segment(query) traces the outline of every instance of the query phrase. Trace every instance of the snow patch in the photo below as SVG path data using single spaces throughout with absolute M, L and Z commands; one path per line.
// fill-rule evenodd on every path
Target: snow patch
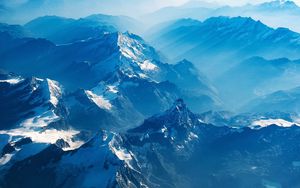
M 6 83 L 13 84 L 17 84 L 24 80 L 25 79 L 19 78 L 10 78 L 12 79 L 0 80 L 0 83 Z
M 251 126 L 255 126 L 266 127 L 272 125 L 276 125 L 282 127 L 290 127 L 294 125 L 299 126 L 300 126 L 300 124 L 299 124 L 292 122 L 287 121 L 282 119 L 268 119 L 264 120 L 258 120 L 253 122 Z
M 132 158 L 130 154 L 131 153 L 129 153 L 124 149 L 117 149 L 113 147 L 111 147 L 112 150 L 120 160 L 127 161 L 132 160 Z
M 164 125 L 162 129 L 161 130 L 162 133 L 165 133 L 167 130 L 166 126 Z
M 138 75 L 143 79 L 147 79 L 149 77 L 147 75 L 143 73 L 139 73 Z
M 185 147 L 182 145 L 177 145 L 177 150 L 183 150 Z
M 43 112 L 37 112 L 39 115 L 36 116 L 25 120 L 20 124 L 21 127 L 34 128 L 40 127 L 40 128 L 48 126 L 51 123 L 59 120 L 61 118 L 55 114 L 53 109 L 49 111 Z
M 100 83 L 94 88 L 92 90 L 93 93 L 99 96 L 101 96 L 106 99 L 110 101 L 115 99 L 116 98 L 117 98 L 119 91 L 118 92 L 118 87 L 119 83 L 118 82 L 113 85 L 107 85 L 103 82 Z
M 37 131 L 29 129 L 24 128 L 20 128 L 18 129 L 14 129 L 6 131 L 0 131 L 0 134 L 6 134 L 12 137 L 18 137 L 31 138 L 32 141 L 36 143 L 55 144 L 57 140 L 62 139 L 67 142 L 70 146 L 71 147 L 65 148 L 61 148 L 64 150 L 73 150 L 80 147 L 80 146 L 84 144 L 84 142 L 80 141 L 73 141 L 73 139 L 72 139 L 75 135 L 79 134 L 79 131 L 73 130 L 61 130 L 49 129 L 41 131 Z
M 188 138 L 189 140 L 198 139 L 198 135 L 194 134 L 196 133 L 190 132 Z
M 113 138 L 109 143 L 109 147 L 112 152 L 119 158 L 117 159 L 124 161 L 128 166 L 129 167 L 134 170 L 134 169 L 131 164 L 131 160 L 133 159 L 132 156 L 133 154 L 128 152 L 127 150 L 122 148 L 118 143 L 115 137 L 113 137 Z
M 199 119 L 197 120 L 201 123 L 205 123 L 202 119 Z
M 99 107 L 103 109 L 110 110 L 112 109 L 112 106 L 109 100 L 105 99 L 103 96 L 94 94 L 92 91 L 90 91 L 86 90 L 85 92 L 89 99 L 93 102 Z
M 141 51 L 143 48 L 141 44 L 133 39 L 129 37 L 125 34 L 121 34 L 121 32 L 118 37 L 118 46 L 119 44 L 121 54 L 126 57 L 133 60 L 138 61 L 139 61 L 143 53 Z
M 14 154 L 5 154 L 4 156 L 0 158 L 0 166 L 3 165 L 4 165 L 10 161 Z
M 113 93 L 118 93 L 117 87 L 115 86 L 108 86 L 109 91 Z
M 57 105 L 62 94 L 62 90 L 61 87 L 60 87 L 58 82 L 48 79 L 46 79 L 48 86 L 50 94 L 50 101 L 54 106 L 58 106 Z
M 148 60 L 144 61 L 144 62 L 139 64 L 140 68 L 145 71 L 151 71 L 158 70 L 158 67 L 150 61 Z

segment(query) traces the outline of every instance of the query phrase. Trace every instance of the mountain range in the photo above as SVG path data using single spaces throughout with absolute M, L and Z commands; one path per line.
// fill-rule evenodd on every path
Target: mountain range
M 211 17 L 225 16 L 234 17 L 240 16 L 245 17 L 250 17 L 256 20 L 259 20 L 266 24 L 276 28 L 279 27 L 285 27 L 295 31 L 300 32 L 300 28 L 298 24 L 291 20 L 298 19 L 300 15 L 299 12 L 300 8 L 295 2 L 287 0 L 285 1 L 279 0 L 270 1 L 258 4 L 250 4 L 250 3 L 240 6 L 222 5 L 214 3 L 207 3 L 204 1 L 191 1 L 181 6 L 177 6 L 165 7 L 161 9 L 145 15 L 143 19 L 147 20 L 148 23 L 156 24 L 159 22 L 165 22 L 170 21 L 176 19 L 188 18 L 204 20 Z
M 241 17 L 213 17 L 202 22 L 195 20 L 187 19 L 179 20 L 159 26 L 153 29 L 155 32 L 149 34 L 147 38 L 151 41 L 151 44 L 171 59 L 176 59 L 184 57 L 193 62 L 206 74 L 213 78 L 217 76 L 229 68 L 233 66 L 239 61 L 255 56 L 260 56 L 269 59 L 281 58 L 283 57 L 295 59 L 299 58 L 299 43 L 300 35 L 288 29 L 282 28 L 275 29 L 271 28 L 259 21 L 256 21 L 251 18 Z
M 95 14 L 78 18 L 68 18 L 54 15 L 38 17 L 22 25 L 0 23 L 0 188 L 25 187 L 69 187 L 88 188 L 92 187 L 119 188 L 194 188 L 199 187 L 216 188 L 220 187 L 265 188 L 299 188 L 300 161 L 299 148 L 300 125 L 299 116 L 300 87 L 299 83 L 300 34 L 287 28 L 274 28 L 267 22 L 259 21 L 253 16 L 245 17 L 246 13 L 277 19 L 275 15 L 297 15 L 298 7 L 290 1 L 275 1 L 256 5 L 246 5 L 242 7 L 223 7 L 214 3 L 190 2 L 180 7 L 166 8 L 139 21 L 126 16 Z M 48 11 L 68 10 L 84 3 L 78 1 L 60 0 L 26 1 L 0 2 L 0 13 L 4 11 L 6 18 L 10 13 L 11 19 L 0 18 L 9 22 L 17 18 L 26 20 L 40 13 L 43 7 L 48 7 Z M 155 1 L 119 1 L 114 7 L 131 6 L 137 9 Z M 147 19 L 152 15 L 159 24 L 152 27 Z M 239 15 L 234 17 L 213 16 L 217 13 Z M 164 17 L 168 13 L 181 19 L 169 20 Z M 89 4 L 97 10 L 98 1 L 91 0 Z M 210 17 L 202 21 L 198 19 L 199 14 Z M 131 13 L 137 15 L 147 10 L 142 9 Z M 25 17 L 19 17 L 28 10 L 33 11 Z M 82 7 L 77 16 L 90 8 Z M 108 1 L 101 5 L 111 5 L 114 1 Z M 149 9 L 167 2 L 158 2 Z M 109 6 L 101 8 L 116 11 Z M 181 18 L 187 14 L 188 18 Z
M 152 29 L 146 36 L 156 48 L 162 52 L 171 62 L 177 59 L 185 58 L 195 63 L 195 65 L 201 72 L 207 76 L 219 91 L 219 95 L 225 106 L 225 109 L 236 111 L 252 99 L 281 90 L 291 89 L 299 86 L 299 79 L 297 75 L 299 68 L 300 34 L 285 28 L 274 29 L 262 23 L 251 18 L 239 17 L 213 17 L 202 22 L 191 19 L 182 19 L 159 25 Z
M 216 81 L 216 86 L 219 90 L 223 99 L 226 99 L 228 105 L 238 108 L 244 105 L 248 104 L 244 104 L 255 98 L 275 92 L 279 90 L 285 90 L 300 86 L 299 85 L 299 78 L 297 74 L 299 70 L 299 60 L 291 60 L 284 58 L 269 60 L 259 57 L 252 57 L 234 66 L 220 76 Z M 238 99 L 239 103 L 235 103 Z

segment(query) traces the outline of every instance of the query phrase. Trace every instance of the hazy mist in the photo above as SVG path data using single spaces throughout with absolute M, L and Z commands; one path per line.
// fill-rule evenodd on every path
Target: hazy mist
M 27 22 L 34 18 L 39 16 L 50 15 L 55 15 L 67 17 L 77 18 L 86 16 L 98 13 L 118 15 L 126 15 L 131 17 L 140 18 L 144 15 L 152 12 L 164 7 L 173 6 L 177 6 L 182 5 L 190 1 L 188 0 L 163 0 L 165 1 L 157 0 L 108 0 L 52 0 L 0 0 L 0 21 L 3 22 L 15 23 L 19 24 Z M 253 4 L 258 3 L 266 2 L 268 1 L 256 0 L 243 0 L 239 1 L 233 0 L 228 1 L 222 0 L 207 0 L 205 1 L 191 0 L 191 2 L 200 2 L 213 3 L 213 5 L 217 5 L 221 6 L 225 5 L 236 6 L 243 5 L 249 3 Z M 296 3 L 300 3 L 300 0 L 297 0 Z

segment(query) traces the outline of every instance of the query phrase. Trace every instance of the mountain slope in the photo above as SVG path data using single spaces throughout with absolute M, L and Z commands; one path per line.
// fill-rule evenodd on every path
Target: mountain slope
M 78 149 L 71 151 L 64 151 L 53 145 L 51 145 L 36 155 L 28 158 L 13 165 L 5 175 L 4 186 L 9 187 L 17 187 L 21 186 L 37 187 L 41 186 L 46 187 L 92 187 L 136 187 L 142 185 L 144 182 L 141 174 L 133 168 L 135 162 L 131 153 L 128 153 L 127 150 L 122 148 L 122 141 L 119 136 L 109 132 L 102 131 L 81 147 Z M 32 178 L 34 177 L 39 177 L 34 180 Z M 30 160 L 31 165 L 27 165 Z M 38 168 L 43 167 L 42 170 Z M 50 181 L 52 183 L 45 183 Z
M 28 41 L 28 37 L 27 39 L 26 37 L 30 36 L 30 33 L 23 28 L 22 26 L 18 25 L 10 25 L 2 23 L 0 23 L 0 54 L 4 53 L 6 51 L 19 45 Z
M 3 23 L 0 23 L 0 32 L 1 34 L 6 33 L 10 35 L 14 38 L 23 38 L 29 35 L 28 31 L 26 29 L 19 25 L 11 25 Z
M 253 112 L 253 111 L 262 112 L 267 112 L 278 111 L 298 114 L 299 112 L 298 103 L 299 105 L 299 93 L 300 89 L 299 87 L 288 90 L 284 90 L 278 91 L 259 97 L 256 98 L 250 101 L 245 105 L 243 106 L 241 110 Z
M 259 57 L 253 57 L 242 62 L 238 64 L 222 74 L 215 82 L 222 96 L 221 96 L 228 106 L 230 108 L 237 108 L 250 100 L 260 96 L 280 90 L 288 89 L 299 86 L 298 85 L 299 78 L 297 73 L 300 69 L 299 65 L 299 60 L 293 61 L 285 58 L 269 60 Z

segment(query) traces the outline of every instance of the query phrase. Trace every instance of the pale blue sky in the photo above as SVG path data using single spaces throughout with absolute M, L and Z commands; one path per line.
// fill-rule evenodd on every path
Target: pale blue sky
M 259 3 L 270 1 L 273 1 L 271 0 L 204 0 L 207 2 L 215 2 L 220 4 L 233 5 L 241 5 L 245 4 L 250 3 L 254 4 Z M 167 4 L 171 5 L 175 5 L 182 4 L 190 0 L 164 0 L 164 2 L 160 1 L 165 5 Z M 300 0 L 292 0 L 299 5 L 300 5 Z M 194 0 L 196 1 L 198 0 Z
M 146 3 L 151 2 L 151 4 L 154 6 L 152 7 L 165 6 L 176 6 L 185 3 L 192 0 L 144 0 L 139 0 L 139 3 L 148 2 Z M 220 4 L 231 5 L 241 5 L 249 3 L 255 4 L 269 1 L 273 1 L 271 0 L 202 0 L 207 2 L 212 2 Z M 31 0 L 3 0 L 4 1 L 2 3 L 7 4 L 14 5 L 21 4 Z M 299 5 L 300 5 L 300 0 L 292 0 L 295 2 Z M 125 4 L 126 1 L 130 2 L 135 0 L 123 0 Z M 105 2 L 102 0 L 97 0 L 100 2 Z M 192 1 L 202 1 L 200 0 L 193 0 Z M 107 0 L 110 1 L 115 1 L 113 0 Z M 89 0 L 87 0 L 85 1 L 89 2 Z M 0 0 L 0 2 L 2 1 L 2 0 Z M 64 0 L 63 0 L 61 1 L 66 1 Z
M 146 14 L 154 11 L 166 6 L 178 6 L 192 0 L 41 0 L 45 6 L 38 8 L 34 11 L 30 10 L 30 14 L 26 13 L 26 14 L 21 13 L 17 14 L 24 9 L 22 8 L 15 11 L 16 15 L 10 19 L 15 23 L 22 23 L 27 21 L 35 17 L 46 15 L 56 15 L 68 17 L 72 17 L 77 18 L 86 16 L 92 14 L 99 13 L 121 15 L 126 15 L 134 17 L 139 17 Z M 249 3 L 255 4 L 269 1 L 273 0 L 201 0 L 208 2 L 216 2 L 220 5 L 228 5 L 237 6 Z M 18 7 L 24 3 L 28 2 L 35 4 L 43 4 L 38 1 L 34 0 L 0 0 L 0 5 L 4 4 L 9 7 Z M 299 4 L 300 6 L 300 0 L 293 0 Z M 200 0 L 193 0 L 194 1 L 202 1 Z M 38 6 L 32 6 L 35 7 L 40 7 Z

